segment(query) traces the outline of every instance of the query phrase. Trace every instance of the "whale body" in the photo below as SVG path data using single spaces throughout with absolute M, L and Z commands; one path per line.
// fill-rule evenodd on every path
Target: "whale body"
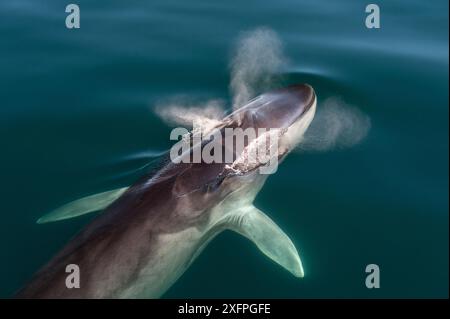
M 48 222 L 70 218 L 93 211 L 104 210 L 68 243 L 52 260 L 36 273 L 29 283 L 17 293 L 16 298 L 159 298 L 183 274 L 205 247 L 216 235 L 225 230 L 233 230 L 251 240 L 263 253 L 297 277 L 304 277 L 304 271 L 298 252 L 290 239 L 268 216 L 253 205 L 253 201 L 268 177 L 256 168 L 241 169 L 238 173 L 225 163 L 177 163 L 167 160 L 157 172 L 142 178 L 131 186 L 86 197 L 68 204 L 39 219 L 39 223 Z M 228 127 L 237 128 L 281 128 L 283 132 L 277 156 L 281 161 L 301 139 L 315 114 L 316 98 L 314 90 L 308 85 L 295 85 L 271 91 L 261 95 L 223 119 L 215 128 L 221 130 Z M 67 275 L 66 266 L 76 264 L 80 271 L 80 288 L 68 288 L 66 284 Z

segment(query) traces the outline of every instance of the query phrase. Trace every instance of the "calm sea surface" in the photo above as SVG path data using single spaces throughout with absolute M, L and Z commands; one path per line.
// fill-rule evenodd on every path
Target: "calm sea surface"
M 65 3 L 58 1 L 13 0 L 0 2 L 0 197 L 0 297 L 10 297 L 84 225 L 92 219 L 91 215 L 58 223 L 35 225 L 37 218 L 65 202 L 90 194 L 129 184 L 139 176 L 137 169 L 149 161 L 148 153 L 170 148 L 169 127 L 153 114 L 152 107 L 162 99 L 181 94 L 201 100 L 220 98 L 229 102 L 229 62 L 236 39 L 243 32 L 265 25 L 278 33 L 290 62 L 285 74 L 289 83 L 308 82 L 316 89 L 320 101 L 335 96 L 357 107 L 371 118 L 372 128 L 364 142 L 350 149 L 318 153 L 292 153 L 270 179 L 256 199 L 256 205 L 272 217 L 293 240 L 301 254 L 306 274 L 305 279 L 297 279 L 265 257 L 247 240 L 234 233 L 226 232 L 217 237 L 164 297 L 286 297 L 293 298 L 334 297 L 448 297 L 449 139 L 449 93 L 448 1 L 376 1 L 381 9 L 381 30 L 369 30 L 364 26 L 366 1 L 283 0 L 279 1 L 221 1 L 199 0 L 98 1 L 78 0 L 81 11 L 81 29 L 72 31 L 65 28 Z M 381 288 L 369 290 L 365 285 L 365 266 L 372 263 L 379 264 L 381 271 Z

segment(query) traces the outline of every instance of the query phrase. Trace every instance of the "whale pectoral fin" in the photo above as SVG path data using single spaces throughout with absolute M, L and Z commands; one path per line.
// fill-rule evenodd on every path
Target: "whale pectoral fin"
M 267 256 L 297 277 L 304 277 L 303 267 L 298 253 L 294 245 L 288 236 L 266 215 L 261 211 L 255 207 L 251 206 L 234 215 L 230 224 L 230 228 L 248 238 L 255 243 L 258 248 Z
M 108 206 L 125 192 L 129 188 L 124 186 L 123 188 L 116 189 L 92 195 L 70 202 L 39 218 L 36 223 L 40 224 L 58 221 L 75 217 L 89 213 L 101 210 Z

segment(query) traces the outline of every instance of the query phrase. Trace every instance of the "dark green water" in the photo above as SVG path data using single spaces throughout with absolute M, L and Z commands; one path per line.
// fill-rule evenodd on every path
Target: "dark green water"
M 289 82 L 308 82 L 315 88 L 320 102 L 334 95 L 358 107 L 371 118 L 372 128 L 364 142 L 354 148 L 323 153 L 291 154 L 257 197 L 256 205 L 269 214 L 293 240 L 301 254 L 306 274 L 305 279 L 296 279 L 257 251 L 250 242 L 231 232 L 224 233 L 214 240 L 184 275 L 167 293 L 165 297 L 287 297 L 291 298 L 338 297 L 448 297 L 449 140 L 448 101 L 448 1 L 376 1 L 381 9 L 381 30 L 365 29 L 365 1 L 231 1 L 194 0 L 190 1 L 77 1 L 81 9 L 81 30 L 65 29 L 65 3 L 56 0 L 38 1 L 15 0 L 0 2 L 0 131 L 1 150 L 0 297 L 9 297 L 64 245 L 93 216 L 88 216 L 53 224 L 37 225 L 35 219 L 69 200 L 131 183 L 139 175 L 131 172 L 146 163 L 146 158 L 134 155 L 151 150 L 164 150 L 170 146 L 168 127 L 150 110 L 160 99 L 181 94 L 201 99 L 218 98 L 229 100 L 229 62 L 233 45 L 240 32 L 266 25 L 279 34 L 291 63 L 285 74 Z M 381 271 L 381 288 L 369 290 L 365 285 L 365 265 L 377 263 Z

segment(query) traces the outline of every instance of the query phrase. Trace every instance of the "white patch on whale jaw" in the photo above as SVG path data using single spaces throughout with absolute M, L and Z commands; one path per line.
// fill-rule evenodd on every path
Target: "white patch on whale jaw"
M 302 142 L 305 133 L 314 118 L 316 110 L 317 104 L 317 99 L 318 98 L 314 97 L 314 101 L 312 105 L 306 113 L 299 119 L 288 128 L 287 131 L 280 140 L 280 148 L 284 148 L 288 152 L 294 149 L 298 144 Z

